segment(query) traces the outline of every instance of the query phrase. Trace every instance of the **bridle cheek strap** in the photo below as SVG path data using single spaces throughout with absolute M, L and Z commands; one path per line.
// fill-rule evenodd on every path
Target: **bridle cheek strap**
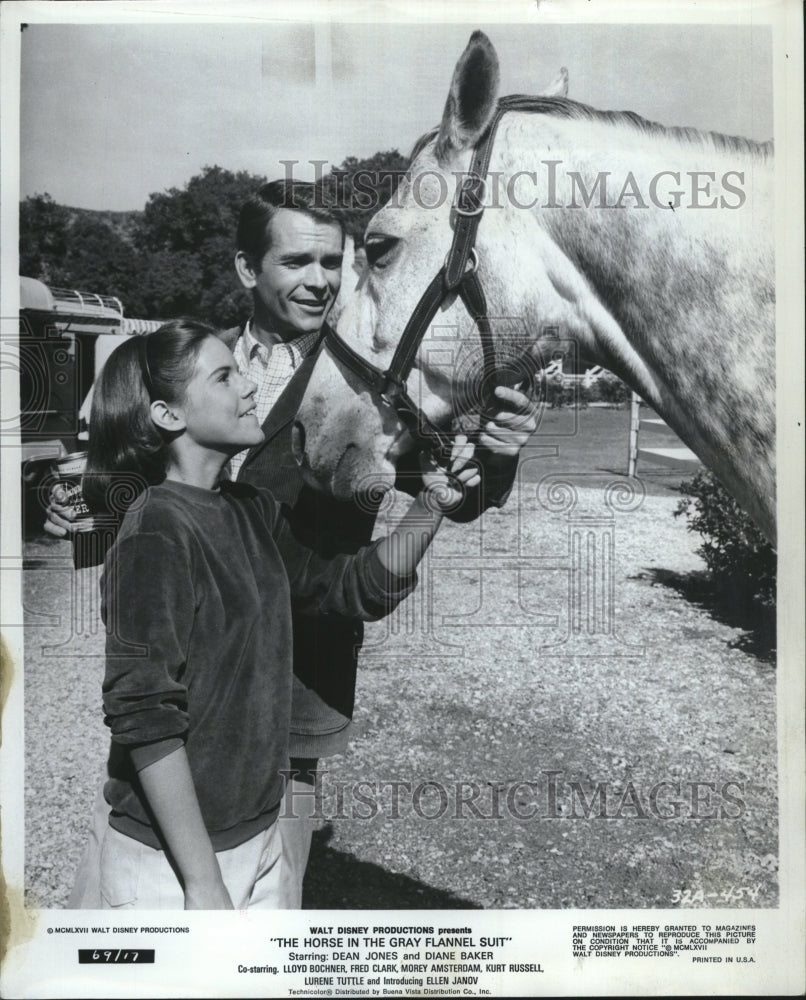
M 391 406 L 412 437 L 421 449 L 427 449 L 441 465 L 449 461 L 453 444 L 451 437 L 437 427 L 409 395 L 406 382 L 421 342 L 443 300 L 443 274 L 441 270 L 434 278 L 415 309 L 389 368 L 384 371 L 362 357 L 333 330 L 327 334 L 326 345 L 332 356 L 362 380 L 370 390 L 377 394 L 385 405 Z M 416 328 L 424 332 L 406 338 L 406 332 Z M 400 345 L 410 345 L 410 349 L 401 352 Z
M 383 371 L 362 357 L 333 330 L 328 334 L 326 344 L 331 354 L 360 379 L 388 405 L 394 408 L 399 418 L 416 442 L 444 464 L 450 458 L 452 439 L 437 427 L 409 396 L 406 383 L 420 346 L 439 308 L 450 295 L 458 294 L 478 329 L 483 355 L 483 382 L 480 397 L 483 410 L 489 410 L 493 404 L 497 375 L 496 356 L 484 292 L 477 274 L 478 256 L 475 249 L 476 235 L 483 211 L 487 176 L 494 137 L 500 119 L 507 110 L 526 110 L 529 98 L 501 98 L 491 123 L 473 153 L 470 170 L 464 175 L 453 206 L 455 219 L 452 243 L 444 264 L 423 293 L 404 330 L 388 369 Z

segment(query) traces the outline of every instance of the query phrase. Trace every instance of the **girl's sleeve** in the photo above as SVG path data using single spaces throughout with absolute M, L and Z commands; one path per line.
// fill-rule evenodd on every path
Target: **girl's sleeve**
M 139 768 L 177 748 L 188 728 L 187 691 L 183 678 L 194 617 L 195 602 L 190 554 L 177 540 L 163 534 L 142 532 L 119 541 L 107 556 L 103 582 L 102 615 L 107 628 L 105 677 L 103 687 L 105 719 L 114 741 L 133 750 L 134 765 Z
M 391 612 L 416 586 L 417 574 L 401 577 L 387 570 L 377 554 L 379 540 L 363 547 L 354 554 L 322 555 L 301 541 L 294 529 L 290 509 L 285 505 L 279 505 L 269 494 L 266 507 L 267 521 L 287 571 L 294 608 L 308 614 L 331 614 L 369 621 L 380 619 Z

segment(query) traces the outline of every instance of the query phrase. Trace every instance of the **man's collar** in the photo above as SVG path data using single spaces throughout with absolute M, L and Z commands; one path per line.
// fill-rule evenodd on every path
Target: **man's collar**
M 259 350 L 270 352 L 273 345 L 282 341 L 278 334 L 269 333 L 270 345 L 266 345 L 255 336 L 253 328 L 253 319 L 251 316 L 245 324 L 243 332 L 244 352 L 247 358 L 251 357 L 255 346 Z
M 298 360 L 300 360 L 308 355 L 319 341 L 321 331 L 315 331 L 302 334 L 287 345 L 298 354 Z
M 319 341 L 323 331 L 314 331 L 306 333 L 302 333 L 289 341 L 284 341 L 279 334 L 269 333 L 268 335 L 272 341 L 272 347 L 279 344 L 285 345 L 301 357 L 305 357 Z M 244 327 L 242 335 L 244 354 L 247 359 L 251 357 L 255 346 L 259 352 L 272 350 L 257 339 L 253 331 L 253 317 L 249 317 Z

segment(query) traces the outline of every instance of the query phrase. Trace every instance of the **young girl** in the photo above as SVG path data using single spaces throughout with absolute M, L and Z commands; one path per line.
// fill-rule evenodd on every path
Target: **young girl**
M 414 588 L 416 568 L 448 507 L 460 498 L 439 469 L 424 471 L 424 487 L 394 533 L 351 555 L 325 559 L 299 543 L 270 492 L 220 479 L 223 467 L 232 455 L 263 440 L 253 401 L 255 385 L 239 374 L 232 355 L 207 325 L 187 320 L 167 323 L 154 334 L 125 341 L 109 358 L 96 385 L 84 490 L 94 507 L 114 506 L 124 494 L 130 503 L 104 568 L 102 614 L 108 631 L 103 703 L 112 738 L 105 798 L 112 810 L 98 861 L 101 896 L 106 907 L 214 909 L 276 906 L 292 873 L 283 865 L 282 824 L 275 823 L 283 794 L 282 770 L 286 768 L 292 668 L 291 601 L 305 609 L 373 620 L 386 614 Z M 462 441 L 454 452 L 453 472 L 464 487 L 477 486 L 479 474 L 468 463 L 473 447 Z

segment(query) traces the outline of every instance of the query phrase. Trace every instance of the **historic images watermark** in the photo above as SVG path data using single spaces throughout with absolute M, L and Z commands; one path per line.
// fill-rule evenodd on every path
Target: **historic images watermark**
M 480 204 L 485 211 L 511 206 L 520 209 L 651 209 L 741 209 L 746 203 L 746 172 L 738 169 L 689 170 L 667 169 L 651 171 L 627 170 L 620 174 L 607 170 L 590 170 L 585 173 L 566 168 L 562 159 L 546 159 L 537 161 L 536 170 L 520 170 L 508 173 L 490 170 L 482 181 L 483 193 Z M 406 192 L 419 209 L 435 210 L 452 201 L 469 175 L 462 171 L 443 171 L 432 169 L 405 171 L 360 169 L 350 174 L 324 160 L 309 160 L 322 203 L 334 208 L 373 212 L 383 207 L 401 208 L 402 179 L 407 179 Z M 293 179 L 301 160 L 280 160 L 286 180 Z
M 505 783 L 482 782 L 468 779 L 444 780 L 433 779 L 337 780 L 325 769 L 309 772 L 314 781 L 304 789 L 297 782 L 281 808 L 281 816 L 293 818 L 302 807 L 315 819 L 371 821 L 377 817 L 393 820 L 537 821 L 542 820 L 739 820 L 746 812 L 745 788 L 743 782 L 711 780 L 666 778 L 652 782 L 606 780 L 585 782 L 567 777 L 562 770 L 545 769 L 535 776 Z M 294 770 L 282 771 L 287 781 L 298 774 Z

